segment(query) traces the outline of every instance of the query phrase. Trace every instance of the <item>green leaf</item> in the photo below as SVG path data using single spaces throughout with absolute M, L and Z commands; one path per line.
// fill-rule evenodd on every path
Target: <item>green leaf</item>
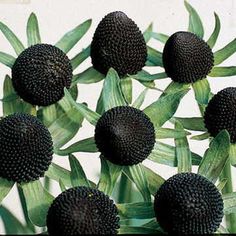
M 2 219 L 3 225 L 5 230 L 5 234 L 11 234 L 9 235 L 18 234 L 33 234 L 33 232 L 21 223 L 8 209 L 2 206 L 0 208 L 0 216 Z
M 19 185 L 21 186 L 24 193 L 25 198 L 27 206 L 29 217 L 33 224 L 38 225 L 36 226 L 42 227 L 46 226 L 46 218 L 48 210 L 51 204 L 54 199 L 54 197 L 47 192 L 43 187 L 40 181 L 39 180 Z
M 83 72 L 73 76 L 72 82 L 72 86 L 79 83 L 82 84 L 87 84 L 96 83 L 104 79 L 105 77 L 105 76 L 96 70 L 92 67 L 90 67 L 84 71 Z
M 223 179 L 221 180 L 220 180 L 217 186 L 217 189 L 220 191 L 222 191 L 224 188 L 227 182 L 227 179 Z
M 210 73 L 211 74 L 207 74 L 211 77 L 225 77 L 232 76 L 236 75 L 236 66 L 231 66 L 227 67 L 213 67 Z
M 151 35 L 151 37 L 165 44 L 169 37 L 169 36 L 162 33 L 158 33 L 152 32 Z
M 149 116 L 155 127 L 156 128 L 160 127 L 173 116 L 177 109 L 180 102 L 180 101 L 183 97 L 188 91 L 189 90 L 183 90 L 174 93 L 168 94 L 160 98 L 155 102 L 150 105 L 146 108 L 144 109 L 144 113 Z
M 217 14 L 215 13 L 214 12 L 215 21 L 215 25 L 214 30 L 207 42 L 207 44 L 211 47 L 209 48 L 213 48 L 217 40 L 220 30 L 221 27 L 220 20 Z
M 123 219 L 147 219 L 155 217 L 154 208 L 153 203 L 149 202 L 135 202 L 137 203 L 132 203 L 116 204 L 116 205 L 118 209 L 119 216 Z
M 108 195 L 111 196 L 112 193 L 118 178 L 121 174 L 123 167 L 118 165 L 115 165 L 110 162 L 106 160 L 102 157 L 100 157 L 101 161 L 101 172 L 99 181 L 98 185 L 98 189 Z
M 210 139 L 210 134 L 207 132 L 204 133 L 199 135 L 197 135 L 190 137 L 190 139 L 195 140 L 199 140 L 199 141 L 208 139 L 209 137 Z
M 41 43 L 41 37 L 40 37 L 38 21 L 36 15 L 33 13 L 32 12 L 28 20 L 27 25 L 27 32 L 28 46 L 29 46 Z
M 90 44 L 88 47 L 84 49 L 70 60 L 72 67 L 73 71 L 74 70 L 84 61 L 90 56 Z
M 124 78 L 120 80 L 120 85 L 123 96 L 124 97 L 127 104 L 131 104 L 132 102 L 132 82 L 131 78 L 127 77 L 128 78 Z
M 178 173 L 187 172 L 191 172 L 192 168 L 192 156 L 189 147 L 188 141 L 186 137 L 186 136 L 182 137 L 179 137 L 175 138 L 176 154 L 178 165 Z M 175 129 L 178 130 L 180 130 L 184 132 L 184 129 L 182 125 L 177 120 L 175 124 Z
M 105 111 L 103 100 L 103 90 L 101 90 L 97 103 L 96 107 L 96 111 L 97 113 L 102 115 Z
M 72 106 L 73 106 L 83 115 L 85 119 L 93 125 L 96 125 L 97 122 L 100 117 L 100 115 L 98 113 L 94 112 L 87 107 L 86 105 L 78 103 L 75 102 L 66 88 L 64 89 L 65 95 L 65 96 L 68 100 Z
M 219 50 L 214 53 L 214 65 L 218 65 L 220 64 L 228 58 L 233 54 L 236 52 L 236 39 L 233 40 L 224 47 L 223 48 Z
M 153 23 L 151 23 L 148 27 L 143 33 L 143 36 L 146 43 L 149 42 L 149 41 L 151 38 L 152 37 Z
M 43 122 L 46 127 L 49 127 L 57 118 L 57 113 L 56 104 L 53 104 L 45 107 L 43 107 L 37 111 L 37 117 Z
M 236 192 L 231 192 L 233 193 L 227 193 L 222 195 L 224 203 L 224 214 L 229 215 L 227 214 L 236 213 Z
M 171 122 L 176 120 L 180 122 L 184 128 L 188 130 L 201 131 L 207 131 L 206 127 L 205 129 L 204 118 L 200 117 L 188 117 L 190 118 L 173 117 L 171 121 Z
M 69 159 L 71 170 L 71 182 L 73 187 L 81 186 L 85 186 L 89 187 L 90 186 L 89 181 L 88 181 L 85 173 L 84 172 L 82 167 L 79 162 L 76 158 L 76 157 L 71 154 L 69 155 Z
M 6 53 L 2 52 L 0 52 L 0 62 L 5 65 L 11 68 L 12 68 L 14 64 L 16 59 L 12 56 Z
M 0 177 L 0 206 L 2 202 L 4 198 L 5 198 L 12 188 L 14 184 L 14 182 L 10 181 L 9 181 L 6 179 Z
M 157 174 L 153 171 L 147 167 L 141 164 L 139 165 L 141 165 L 147 179 L 149 189 L 150 193 L 154 196 L 155 195 L 157 191 L 165 181 L 166 180 L 161 177 L 161 176 Z
M 154 89 L 156 89 L 155 84 L 155 82 L 153 81 L 148 81 L 150 82 L 146 81 L 139 81 L 142 85 L 146 87 L 147 88 L 156 90 Z
M 140 164 L 136 164 L 138 165 L 129 166 L 125 166 L 123 169 L 123 171 L 128 178 L 135 183 L 136 186 L 138 190 L 139 190 L 143 197 L 144 201 L 151 201 L 151 197 L 150 192 L 148 187 L 148 183 L 145 172 L 144 173 L 143 166 Z
M 68 53 L 74 46 L 85 34 L 87 32 L 91 25 L 92 21 L 90 18 L 89 20 L 87 20 L 81 24 L 79 25 L 75 28 L 64 35 L 55 45 L 57 47 L 61 49 L 64 53 Z
M 166 73 L 164 72 L 159 73 L 155 74 L 150 74 L 147 72 L 143 70 L 139 72 L 135 75 L 128 75 L 131 77 L 139 81 L 149 82 L 152 81 L 166 78 L 168 77 Z
M 185 0 L 184 3 L 186 8 L 189 13 L 189 22 L 188 31 L 194 33 L 201 38 L 203 38 L 204 34 L 204 32 L 203 25 L 199 16 L 195 9 Z
M 177 167 L 177 158 L 175 154 L 175 147 L 172 146 L 158 141 L 159 142 L 156 142 L 152 151 L 148 158 L 148 159 L 160 164 L 162 164 L 173 167 Z M 192 158 L 192 165 L 199 165 L 201 161 L 202 158 L 198 154 L 191 152 Z
M 216 234 L 229 234 L 228 228 L 227 230 L 224 226 L 220 225 L 216 232 Z
M 95 143 L 94 137 L 90 137 L 92 138 L 86 138 L 88 139 L 81 140 L 62 150 L 55 149 L 57 150 L 53 151 L 58 155 L 63 156 L 67 156 L 69 154 L 79 152 L 87 152 L 91 153 L 98 152 L 98 150 Z
M 207 105 L 209 100 L 211 90 L 210 87 L 209 83 L 207 79 L 201 79 L 203 80 L 198 80 L 198 81 L 192 84 L 193 89 L 195 94 L 195 98 L 198 103 L 199 104 L 203 105 Z
M 162 53 L 156 50 L 155 49 L 148 46 L 147 47 L 147 60 L 146 65 L 149 66 L 158 66 L 163 67 L 162 57 Z
M 161 231 L 154 229 L 145 227 L 135 226 L 124 226 L 122 225 L 119 230 L 119 234 L 160 234 L 161 232 Z
M 23 45 L 17 37 L 4 23 L 0 22 L 0 29 L 13 48 L 15 51 L 17 55 L 18 55 L 25 49 Z
M 62 180 L 60 178 L 59 181 L 59 185 L 62 192 L 66 191 L 66 188 Z
M 183 138 L 187 136 L 185 135 L 189 135 L 192 134 L 188 132 L 183 129 L 177 129 L 163 128 L 159 128 L 155 130 L 156 138 L 157 139 L 175 138 Z
M 154 219 L 153 219 L 146 223 L 142 225 L 144 227 L 153 229 L 158 230 L 160 230 L 163 234 L 164 232 L 161 228 L 159 224 L 156 219 L 155 217 Z
M 232 144 L 231 142 L 230 147 L 229 156 L 231 163 L 231 165 L 235 167 L 236 165 L 236 144 Z
M 211 181 L 215 183 L 223 169 L 224 166 L 228 159 L 229 155 L 230 142 L 230 138 L 228 132 L 224 130 L 223 130 L 214 138 L 210 144 L 209 148 L 205 153 L 202 161 L 200 164 L 198 171 L 199 174 L 206 177 L 207 178 Z
M 169 93 L 172 93 L 177 92 L 183 90 L 185 90 L 189 89 L 190 85 L 191 84 L 180 83 L 172 81 L 166 88 L 161 96 L 162 97 Z
M 145 88 L 137 98 L 132 105 L 132 107 L 140 109 L 140 108 L 142 105 L 146 96 L 148 89 L 149 88 Z

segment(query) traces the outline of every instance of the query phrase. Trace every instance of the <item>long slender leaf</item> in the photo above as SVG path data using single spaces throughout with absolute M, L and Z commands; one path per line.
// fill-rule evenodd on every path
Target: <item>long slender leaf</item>
M 158 234 L 162 233 L 161 231 L 154 229 L 145 227 L 135 226 L 121 226 L 119 230 L 119 234 Z
M 207 132 L 204 133 L 199 135 L 192 136 L 190 139 L 195 140 L 199 140 L 199 141 L 208 139 L 209 137 L 210 139 L 210 134 Z
M 43 107 L 37 111 L 37 117 L 39 117 L 46 127 L 48 127 L 58 118 L 57 115 L 57 109 L 56 104 L 53 104 L 45 107 Z
M 232 166 L 236 166 L 236 144 L 232 144 L 231 142 L 230 147 L 229 156 L 231 163 Z
M 220 191 L 222 191 L 224 188 L 227 182 L 227 179 L 222 179 L 222 181 L 221 179 L 217 185 L 217 189 Z
M 235 76 L 236 74 L 236 66 L 231 66 L 227 67 L 213 67 L 210 73 L 211 74 L 207 74 L 211 77 L 224 77 Z
M 2 202 L 4 198 L 5 198 L 12 188 L 14 184 L 14 182 L 6 180 L 7 179 L 1 178 L 0 179 L 0 206 Z
M 188 31 L 189 31 L 196 34 L 197 35 L 201 38 L 203 38 L 204 34 L 204 30 L 203 25 L 199 16 L 195 9 L 185 0 L 184 3 L 186 8 L 189 13 L 189 22 Z
M 151 35 L 151 37 L 165 44 L 169 37 L 169 36 L 162 33 L 158 33 L 152 32 Z
M 178 129 L 162 128 L 158 128 L 160 129 L 156 129 L 155 133 L 156 135 L 156 139 L 174 138 L 183 138 L 187 136 L 185 135 L 189 135 L 191 134 L 183 129 Z
M 97 103 L 96 108 L 96 112 L 101 115 L 105 112 L 105 110 L 103 100 L 103 90 L 101 90 Z
M 229 157 L 230 139 L 229 135 L 227 131 L 223 130 L 213 139 L 208 150 L 205 152 L 204 157 L 201 163 L 200 164 L 198 171 L 199 174 L 204 176 L 210 180 L 211 181 L 215 183 L 223 169 Z
M 210 91 L 211 93 L 210 85 L 207 79 L 201 79 L 203 80 L 199 80 L 192 85 L 195 94 L 195 98 L 199 104 L 207 105 L 210 97 Z
M 236 52 L 236 39 L 233 40 L 224 47 L 223 48 L 219 50 L 214 53 L 214 65 L 218 65 L 224 61 L 228 58 L 233 54 Z
M 188 130 L 201 131 L 207 131 L 206 127 L 205 129 L 204 119 L 201 117 L 191 117 L 187 118 L 189 117 L 184 118 L 180 117 L 173 117 L 171 121 L 174 120 L 172 121 L 176 120 L 180 122 L 184 128 Z
M 146 43 L 148 43 L 151 38 L 152 34 L 153 27 L 153 23 L 151 23 L 143 33 L 143 36 Z
M 90 27 L 92 22 L 92 20 L 91 19 L 87 20 L 75 28 L 64 35 L 55 45 L 56 47 L 60 48 L 63 52 L 68 53 L 79 40 L 83 37 Z
M 210 47 L 211 48 L 213 48 L 217 40 L 220 30 L 221 27 L 220 20 L 217 14 L 215 13 L 214 12 L 215 21 L 215 25 L 214 30 L 211 35 L 209 39 L 208 38 L 207 43 Z
M 149 66 L 158 66 L 163 67 L 162 57 L 162 53 L 156 50 L 155 49 L 148 46 L 147 47 L 147 51 L 148 55 L 147 57 L 147 61 L 146 65 Z
M 169 93 L 172 93 L 177 92 L 183 90 L 185 90 L 189 89 L 190 85 L 191 84 L 180 83 L 172 81 L 166 88 L 161 96 L 162 97 Z
M 224 214 L 229 215 L 227 214 L 236 213 L 236 192 L 231 192 L 233 193 L 229 193 L 223 194 L 224 207 Z
M 62 192 L 66 191 L 66 187 L 61 179 L 59 179 L 59 185 Z
M 142 105 L 146 96 L 148 89 L 149 88 L 145 88 L 137 98 L 132 105 L 132 107 L 134 107 L 140 109 L 140 108 Z
M 90 44 L 88 47 L 84 49 L 70 60 L 71 62 L 71 64 L 74 71 L 83 61 L 85 61 L 90 55 Z
M 139 81 L 148 82 L 161 79 L 164 79 L 168 77 L 166 73 L 164 72 L 159 73 L 155 74 L 150 74 L 143 70 L 139 72 L 135 75 L 131 75 L 129 76 Z
M 18 56 L 24 49 L 25 49 L 23 45 L 18 38 L 4 23 L 0 22 L 0 29 L 13 48 L 15 51 Z
M 131 78 L 127 77 L 128 78 L 124 78 L 120 80 L 120 85 L 123 96 L 124 97 L 127 104 L 131 104 L 132 102 L 132 82 Z
M 29 46 L 41 43 L 41 37 L 40 37 L 38 21 L 36 15 L 33 13 L 32 12 L 28 20 L 27 25 L 27 32 L 28 46 Z
M 0 62 L 5 65 L 11 68 L 12 68 L 14 64 L 16 59 L 12 56 L 6 53 L 2 52 L 0 52 Z

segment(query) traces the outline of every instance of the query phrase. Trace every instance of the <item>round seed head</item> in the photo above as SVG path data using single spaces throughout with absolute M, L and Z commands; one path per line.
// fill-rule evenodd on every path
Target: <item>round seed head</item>
M 70 61 L 64 52 L 63 52 L 58 48 L 54 46 L 46 44 L 38 44 L 28 48 L 21 53 L 16 60 L 13 66 L 12 71 L 12 80 L 14 88 L 20 97 L 26 101 L 34 105 L 45 106 L 55 103 L 61 99 L 64 95 L 64 87 L 69 88 L 71 83 L 72 73 L 72 67 Z
M 110 161 L 115 164 L 122 165 L 132 165 L 137 164 L 141 162 L 148 157 L 152 150 L 155 142 L 155 132 L 154 127 L 148 116 L 141 111 L 135 108 L 127 106 L 119 106 L 111 109 L 104 113 L 97 123 L 95 131 L 95 141 L 98 148 L 101 153 L 104 157 Z
M 124 13 L 119 11 L 115 11 L 106 15 L 99 24 L 94 34 L 91 46 L 91 53 L 92 63 L 95 69 L 104 74 L 112 67 L 117 71 L 120 76 L 124 76 L 126 74 L 135 74 L 143 68 L 145 64 L 147 56 L 147 50 L 145 41 L 143 36 L 141 32 L 135 23 Z
M 232 143 L 236 143 L 236 87 L 229 87 L 222 90 L 215 95 L 210 101 L 207 107 L 206 108 L 204 116 L 205 125 L 211 135 L 211 136 L 215 137 L 218 133 L 224 129 L 225 129 L 229 132 L 231 141 Z
M 200 175 L 192 173 L 182 173 L 173 176 L 166 181 L 157 192 L 155 196 L 154 207 L 157 220 L 163 229 L 169 233 L 184 234 L 207 234 L 214 233 L 219 227 L 223 217 L 223 201 L 220 193 L 213 183 L 208 180 L 204 177 Z
M 53 145 L 51 136 L 47 128 L 35 117 L 28 114 L 16 113 L 8 116 L 0 121 L 0 149 L 1 153 L 0 158 L 0 177 L 5 178 L 11 181 L 18 182 L 18 183 L 31 181 L 36 180 L 43 176 L 45 171 L 46 171 L 51 163 L 52 159 L 53 149 Z
M 106 195 L 102 192 L 98 190 L 87 187 L 76 187 L 67 190 L 60 194 L 54 201 L 50 207 L 48 212 L 47 219 L 47 224 L 49 235 L 68 235 L 91 234 L 117 234 L 117 230 L 119 227 L 119 221 L 118 212 L 116 207 L 113 201 Z
M 165 70 L 167 74 L 173 81 L 181 83 L 192 83 L 204 78 L 209 74 L 212 68 L 214 63 L 214 59 L 212 51 L 208 44 L 196 35 L 192 33 L 180 31 L 181 32 L 177 32 L 170 36 L 165 45 L 163 52 L 163 62 Z

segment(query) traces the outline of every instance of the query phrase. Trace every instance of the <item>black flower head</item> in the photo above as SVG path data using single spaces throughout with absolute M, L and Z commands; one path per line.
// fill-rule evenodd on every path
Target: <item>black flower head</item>
M 48 212 L 47 219 L 47 223 L 48 231 L 50 235 L 67 235 L 94 234 L 105 234 L 109 235 L 116 234 L 119 227 L 119 221 L 118 212 L 113 200 L 109 199 L 109 197 L 102 192 L 98 190 L 87 187 L 76 187 L 67 190 L 60 194 L 54 201 L 50 207 Z
M 21 183 L 22 182 L 27 182 L 35 180 L 44 175 L 44 173 L 48 168 L 51 163 L 52 159 L 52 155 L 53 145 L 51 136 L 47 128 L 35 117 L 28 114 L 16 113 L 8 116 L 0 121 L 0 149 L 1 153 L 0 158 L 0 177 L 8 179 L 8 180 Z
M 167 74 L 173 81 L 181 83 L 192 83 L 204 78 L 208 75 L 212 68 L 214 63 L 214 59 L 212 51 L 208 44 L 196 35 L 192 33 L 180 31 L 173 34 L 167 41 L 164 48 L 163 53 L 163 62 L 165 70 Z
M 148 157 L 152 150 L 155 142 L 155 132 L 154 127 L 152 123 L 149 118 L 141 111 L 135 108 L 127 106 L 119 106 L 111 109 L 104 113 L 97 123 L 95 131 L 95 141 L 98 148 L 101 153 L 104 157 L 110 161 L 115 164 L 122 165 L 132 165 L 137 164 L 141 162 Z
M 206 109 L 204 116 L 205 125 L 208 130 L 208 131 L 214 138 L 221 130 L 225 129 L 229 132 L 231 140 L 232 143 L 236 143 L 236 87 L 229 87 L 222 90 L 215 95 L 210 101 Z
M 163 229 L 169 233 L 182 234 L 208 234 L 213 233 L 218 229 L 223 217 L 223 201 L 220 193 L 212 182 L 211 182 L 204 177 L 200 175 L 192 173 L 180 173 L 182 174 L 177 174 L 167 180 L 157 192 L 155 197 L 154 208 L 157 220 Z
M 54 46 L 46 44 L 38 44 L 28 48 L 22 52 L 16 60 L 13 66 L 12 71 L 12 79 L 14 88 L 20 97 L 26 101 L 34 105 L 46 106 L 54 103 L 60 100 L 64 95 L 64 87 L 69 88 L 71 83 L 72 75 L 72 67 L 70 61 L 64 52 L 63 52 L 58 48 Z
M 120 76 L 127 74 L 135 74 L 143 68 L 145 64 L 147 56 L 147 50 L 143 35 L 137 26 L 134 21 L 127 17 L 125 13 L 119 11 L 115 11 L 106 15 L 99 24 L 96 30 L 92 41 L 91 48 L 91 53 L 92 63 L 95 69 L 104 74 L 112 67 L 117 71 Z

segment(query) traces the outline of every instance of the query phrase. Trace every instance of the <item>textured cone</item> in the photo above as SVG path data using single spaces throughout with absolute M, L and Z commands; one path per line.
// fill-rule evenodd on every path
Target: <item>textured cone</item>
M 12 79 L 14 88 L 20 97 L 26 101 L 34 105 L 46 106 L 54 103 L 60 100 L 64 95 L 64 87 L 69 88 L 71 83 L 72 73 L 72 67 L 68 58 L 65 53 L 58 48 L 54 46 L 46 44 L 38 44 L 33 46 L 32 46 L 22 52 L 16 60 L 13 66 L 12 71 Z
M 163 62 L 165 70 L 167 74 L 173 81 L 183 83 L 191 83 L 204 78 L 208 75 L 212 68 L 214 63 L 213 54 L 209 46 L 204 41 L 194 34 L 189 32 L 176 32 L 168 39 L 165 45 L 163 53 Z
M 221 130 L 225 129 L 229 132 L 231 140 L 232 143 L 236 143 L 236 87 L 229 87 L 222 90 L 215 95 L 210 101 L 206 109 L 204 117 L 205 125 L 211 135 L 211 136 L 215 137 Z
M 152 150 L 155 142 L 155 132 L 154 127 L 149 118 L 141 111 L 135 108 L 125 106 L 116 107 L 106 112 L 99 120 L 96 126 L 95 133 L 95 138 L 96 144 L 99 150 L 104 157 L 110 161 L 115 164 L 122 165 L 132 165 L 137 164 L 141 162 L 148 157 Z
M 95 69 L 104 74 L 112 67 L 117 71 L 120 76 L 127 74 L 135 74 L 143 68 L 145 64 L 147 56 L 147 50 L 143 35 L 137 26 L 134 21 L 127 17 L 125 13 L 118 11 L 107 14 L 102 20 L 99 24 L 95 32 L 91 46 L 91 53 L 92 63 Z
M 15 113 L 17 114 L 10 115 L 0 121 L 0 177 L 2 177 L 15 182 L 27 182 L 35 180 L 44 175 L 44 173 L 48 168 L 51 163 L 52 157 L 53 144 L 50 133 L 47 129 L 36 117 L 26 114 Z
M 161 226 L 166 232 L 178 234 L 206 234 L 213 233 L 218 229 L 223 217 L 223 201 L 221 195 L 213 183 L 208 180 L 204 177 L 193 173 L 182 173 L 173 176 L 164 183 L 158 191 L 155 197 L 154 208 L 157 220 Z
M 116 207 L 112 200 L 106 195 L 98 190 L 86 187 L 75 187 L 77 188 L 72 188 L 60 194 L 54 201 L 49 209 L 47 217 L 47 223 L 48 231 L 50 235 L 68 235 L 91 234 L 117 234 L 117 230 L 119 227 L 119 221 L 118 212 Z

